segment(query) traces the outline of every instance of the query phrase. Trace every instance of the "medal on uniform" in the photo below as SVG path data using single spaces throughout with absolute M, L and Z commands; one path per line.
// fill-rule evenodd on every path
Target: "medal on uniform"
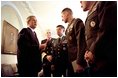
M 72 31 L 72 28 L 70 28 L 69 31 Z
M 90 24 L 91 27 L 94 27 L 96 25 L 95 21 L 91 21 Z
M 50 52 L 53 53 L 53 51 Z
M 66 50 L 66 47 L 63 47 L 63 50 Z
M 67 29 L 68 34 L 69 33 L 69 29 Z
M 59 48 L 58 51 L 60 50 Z

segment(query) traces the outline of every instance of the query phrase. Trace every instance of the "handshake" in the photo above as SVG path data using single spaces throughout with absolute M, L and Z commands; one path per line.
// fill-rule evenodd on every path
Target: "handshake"
M 41 49 L 45 49 L 46 45 L 46 43 L 42 44 L 40 44 L 39 47 Z

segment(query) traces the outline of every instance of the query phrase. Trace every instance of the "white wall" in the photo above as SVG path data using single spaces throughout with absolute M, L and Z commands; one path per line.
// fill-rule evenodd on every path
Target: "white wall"
M 21 29 L 23 26 L 23 24 L 20 18 L 19 17 L 19 16 L 15 8 L 16 7 L 12 7 L 14 6 L 10 3 L 6 4 L 0 6 L 2 6 L 1 9 L 1 32 L 2 32 L 3 24 L 4 19 L 5 20 L 14 26 L 19 30 L 21 30 Z M 15 55 L 1 54 L 1 64 L 16 64 L 17 63 L 17 59 L 16 55 Z M 1 33 L 1 34 L 2 34 L 2 33 Z
M 1 64 L 16 64 L 17 63 L 17 59 L 16 55 L 12 55 L 2 54 L 1 57 Z

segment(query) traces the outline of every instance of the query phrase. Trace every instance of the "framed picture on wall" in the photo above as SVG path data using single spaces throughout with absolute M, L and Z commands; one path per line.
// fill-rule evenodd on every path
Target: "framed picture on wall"
M 3 21 L 3 25 L 2 36 L 2 41 L 1 50 L 2 54 L 17 54 L 17 45 L 18 33 L 18 29 L 16 28 L 12 25 L 6 21 Z

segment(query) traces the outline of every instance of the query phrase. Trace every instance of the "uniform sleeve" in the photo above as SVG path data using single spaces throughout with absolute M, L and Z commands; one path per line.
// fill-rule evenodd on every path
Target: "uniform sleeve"
M 46 42 L 46 38 L 45 40 L 43 40 L 42 39 L 41 44 L 44 44 Z
M 44 52 L 42 52 L 41 56 L 42 54 L 42 62 L 44 58 L 46 59 L 47 54 Z
M 112 2 L 110 1 L 111 4 L 108 3 L 110 2 L 105 2 L 107 3 L 103 5 L 105 6 L 101 8 L 103 9 L 97 10 L 101 12 L 98 13 L 99 27 L 99 29 L 97 33 L 97 37 L 95 41 L 94 40 L 89 50 L 94 53 L 95 52 L 98 50 L 100 50 L 98 51 L 103 50 L 99 47 L 104 47 L 104 49 L 108 49 L 111 47 L 108 48 L 109 45 L 110 47 L 109 41 L 112 41 L 114 39 L 114 35 L 116 36 L 118 36 L 114 34 L 118 33 L 116 32 L 117 30 L 116 31 L 117 27 L 117 6 L 115 2 L 114 1 L 112 5 Z M 103 6 L 102 4 L 101 6 Z
M 77 54 L 77 63 L 81 65 L 83 65 L 85 62 L 84 57 L 86 45 L 85 38 L 85 34 L 84 36 L 85 32 L 85 27 L 82 20 L 79 19 L 76 24 L 75 29 L 76 38 L 77 42 L 77 51 L 78 49 Z
M 45 48 L 41 50 L 42 56 L 42 61 L 43 59 L 47 54 L 46 53 L 46 52 Z M 43 44 L 47 41 L 45 40 L 43 40 L 42 39 L 41 44 Z

